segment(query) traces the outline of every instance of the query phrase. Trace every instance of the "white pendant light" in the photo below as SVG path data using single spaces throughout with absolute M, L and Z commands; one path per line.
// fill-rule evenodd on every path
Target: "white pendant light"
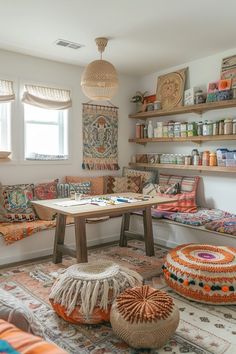
M 108 40 L 107 38 L 96 38 L 95 41 L 97 45 L 98 50 L 101 54 L 101 59 L 91 62 L 85 69 L 82 74 L 81 82 L 81 86 L 83 91 L 86 96 L 92 100 L 97 100 L 102 101 L 109 100 L 113 97 L 117 90 L 118 86 L 118 78 L 117 73 L 115 67 L 111 63 L 107 61 L 102 59 L 102 54 L 104 51 L 107 44 Z

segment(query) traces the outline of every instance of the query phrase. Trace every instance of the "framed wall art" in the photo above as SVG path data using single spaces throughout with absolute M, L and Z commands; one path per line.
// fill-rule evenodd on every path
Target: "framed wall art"
M 175 107 L 183 106 L 183 98 L 185 86 L 187 71 L 188 67 L 180 70 L 169 73 L 158 77 L 156 99 L 161 102 L 162 109 L 169 110 Z

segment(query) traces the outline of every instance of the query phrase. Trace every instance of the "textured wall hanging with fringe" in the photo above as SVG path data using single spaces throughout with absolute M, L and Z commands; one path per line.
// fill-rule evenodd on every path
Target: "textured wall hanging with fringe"
M 83 163 L 82 165 L 83 169 L 96 170 L 115 170 L 119 169 L 118 162 L 118 149 L 117 145 L 118 137 L 118 108 L 114 106 L 108 106 L 88 104 L 83 104 Z

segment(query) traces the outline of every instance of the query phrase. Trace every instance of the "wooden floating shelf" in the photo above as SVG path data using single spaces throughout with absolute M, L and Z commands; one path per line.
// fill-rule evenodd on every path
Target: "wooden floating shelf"
M 141 163 L 130 163 L 128 164 L 132 167 L 143 167 L 163 169 L 171 169 L 184 170 L 203 171 L 213 172 L 232 173 L 236 173 L 236 167 L 230 167 L 212 166 L 214 167 L 208 166 L 201 166 L 187 165 L 167 164 L 159 164 Z
M 175 115 L 179 114 L 183 114 L 192 113 L 201 114 L 207 111 L 221 109 L 231 108 L 236 107 L 236 98 L 231 100 L 219 101 L 200 104 L 188 106 L 183 106 L 174 108 L 171 110 L 156 110 L 143 112 L 132 114 L 129 115 L 129 118 L 140 119 L 156 118 L 159 117 Z
M 236 134 L 232 135 L 225 135 L 205 136 L 197 136 L 189 137 L 169 138 L 165 137 L 161 138 L 130 138 L 129 141 L 130 142 L 141 144 L 151 143 L 160 142 L 193 142 L 198 143 L 210 141 L 225 141 L 236 140 Z

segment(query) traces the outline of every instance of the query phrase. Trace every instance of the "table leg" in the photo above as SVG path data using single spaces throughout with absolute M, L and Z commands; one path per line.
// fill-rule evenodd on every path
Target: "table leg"
M 144 235 L 146 254 L 148 256 L 153 256 L 155 255 L 154 248 L 153 231 L 152 222 L 151 207 L 150 207 L 143 209 L 143 217 L 144 231 Z
M 66 220 L 66 215 L 60 214 L 58 214 L 56 220 L 56 226 L 54 243 L 53 258 L 53 263 L 61 263 L 62 261 L 62 251 L 58 250 L 58 245 L 64 245 L 65 234 Z
M 75 224 L 75 232 L 76 250 L 76 254 L 77 262 L 79 263 L 83 263 L 88 262 L 87 248 L 86 233 L 86 219 L 81 217 L 76 217 L 74 218 Z
M 127 245 L 127 238 L 124 232 L 129 230 L 130 220 L 130 215 L 129 213 L 125 213 L 124 215 L 123 213 L 121 226 L 120 239 L 119 246 L 122 247 L 126 247 Z

